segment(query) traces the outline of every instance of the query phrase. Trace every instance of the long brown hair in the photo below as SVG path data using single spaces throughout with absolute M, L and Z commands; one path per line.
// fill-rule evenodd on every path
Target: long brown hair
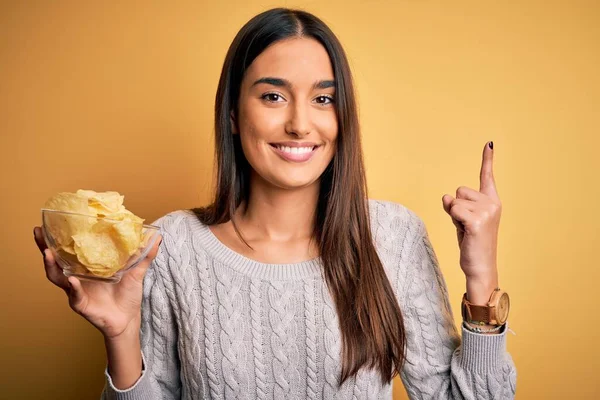
M 338 39 L 322 20 L 302 10 L 275 8 L 257 15 L 244 25 L 234 39 L 227 53 L 221 73 L 215 104 L 216 191 L 213 203 L 206 207 L 193 209 L 200 221 L 207 225 L 223 223 L 231 220 L 240 204 L 248 199 L 250 182 L 250 166 L 243 153 L 238 135 L 233 135 L 230 117 L 232 110 L 237 116 L 237 105 L 244 73 L 256 57 L 274 42 L 291 37 L 310 37 L 320 42 L 328 53 L 334 70 L 336 99 L 335 105 L 338 122 L 337 152 L 321 177 L 313 237 L 318 241 L 323 268 L 323 275 L 336 306 L 342 338 L 342 368 L 339 382 L 340 386 L 363 366 L 374 369 L 380 373 L 384 385 L 401 371 L 405 358 L 405 331 L 401 311 L 373 242 L 370 226 L 365 173 L 361 145 L 356 103 L 351 73 L 345 53 Z M 233 219 L 235 231 L 243 239 Z

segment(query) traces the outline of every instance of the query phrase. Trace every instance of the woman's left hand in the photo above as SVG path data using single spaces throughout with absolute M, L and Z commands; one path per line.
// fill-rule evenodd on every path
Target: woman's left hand
M 497 261 L 497 240 L 502 206 L 495 185 L 493 173 L 493 150 L 487 142 L 483 151 L 483 156 L 480 174 L 480 187 L 479 191 L 463 186 L 459 187 L 456 192 L 456 199 L 446 193 L 442 198 L 444 210 L 451 216 L 453 222 L 457 229 L 457 235 L 460 252 L 460 265 L 468 280 L 466 281 L 488 283 L 493 286 L 498 282 Z

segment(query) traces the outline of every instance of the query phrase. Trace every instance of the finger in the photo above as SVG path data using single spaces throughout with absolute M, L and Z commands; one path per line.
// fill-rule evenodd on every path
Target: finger
M 468 222 L 472 215 L 472 212 L 464 207 L 464 206 L 456 204 L 457 205 L 452 205 L 452 206 L 449 213 L 452 218 L 462 224 L 460 227 L 461 230 L 464 230 L 464 225 Z
M 453 200 L 451 208 L 452 208 L 456 206 L 463 208 L 471 213 L 476 211 L 477 207 L 477 205 L 474 201 L 463 199 L 455 199 Z
M 449 195 L 445 194 L 442 199 L 444 206 L 445 211 L 450 215 L 451 215 L 450 211 L 453 206 L 460 206 L 473 213 L 476 209 L 476 204 L 474 201 L 465 199 L 453 198 Z
M 451 196 L 447 194 L 445 194 L 442 198 L 443 206 L 444 210 L 449 214 L 451 205 L 454 198 Z
M 468 209 L 474 204 L 466 200 L 458 199 L 453 199 L 452 196 L 445 194 L 442 199 L 444 206 L 445 211 L 454 219 L 462 223 L 466 222 L 471 217 L 472 211 Z
M 157 239 L 155 245 L 154 243 L 153 247 L 146 257 L 146 258 L 151 260 L 155 258 L 157 255 L 163 240 L 162 235 L 159 235 Z
M 142 281 L 149 267 L 154 259 L 158 254 L 160 246 L 162 242 L 162 236 L 160 236 L 156 242 L 144 260 L 143 260 L 135 267 L 130 270 L 130 272 L 137 281 Z
M 83 314 L 87 306 L 87 301 L 88 297 L 79 279 L 73 276 L 68 278 L 68 283 L 71 288 L 69 295 L 69 302 L 70 306 L 73 310 L 79 314 Z
M 459 244 L 462 240 L 462 237 L 464 233 L 464 228 L 463 224 L 453 217 L 452 217 L 450 212 L 454 200 L 451 196 L 446 194 L 442 198 L 444 209 L 451 217 L 452 222 L 456 228 L 457 230 L 457 237 L 459 241 Z
M 474 201 L 478 201 L 482 199 L 483 195 L 479 192 L 475 190 L 465 186 L 460 186 L 456 191 L 456 198 L 459 199 L 464 199 Z
M 35 228 L 34 226 L 34 237 L 36 244 L 42 254 L 47 247 L 47 245 L 43 237 L 43 235 L 41 227 L 36 226 Z
M 44 257 L 44 265 L 47 279 L 57 286 L 61 288 L 68 293 L 70 288 L 67 278 L 62 271 L 62 270 L 56 263 L 54 257 L 52 253 L 48 248 L 43 251 Z
M 494 177 L 493 172 L 493 149 L 489 146 L 493 146 L 493 142 L 488 142 L 485 146 L 483 151 L 482 162 L 480 173 L 480 192 L 497 199 L 498 197 L 496 189 Z

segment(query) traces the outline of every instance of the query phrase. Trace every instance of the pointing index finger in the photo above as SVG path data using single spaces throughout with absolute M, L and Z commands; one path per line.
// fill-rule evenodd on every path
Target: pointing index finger
M 496 190 L 495 181 L 493 173 L 493 142 L 487 142 L 483 150 L 482 163 L 480 173 L 480 192 L 492 197 L 499 198 Z

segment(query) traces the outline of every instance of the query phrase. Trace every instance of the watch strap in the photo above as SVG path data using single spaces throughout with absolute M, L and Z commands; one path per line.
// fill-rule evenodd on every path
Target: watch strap
M 490 297 L 487 305 L 475 305 L 469 302 L 467 298 L 467 293 L 464 293 L 462 303 L 463 319 L 464 319 L 470 322 L 479 322 L 487 324 L 490 324 L 492 319 L 496 319 L 496 315 L 492 315 L 492 308 L 494 307 L 489 307 L 495 294 L 501 290 L 498 286 L 494 291 Z
M 482 322 L 489 323 L 491 319 L 490 312 L 490 308 L 487 306 L 482 306 L 470 304 L 468 308 L 470 311 L 472 321 Z

